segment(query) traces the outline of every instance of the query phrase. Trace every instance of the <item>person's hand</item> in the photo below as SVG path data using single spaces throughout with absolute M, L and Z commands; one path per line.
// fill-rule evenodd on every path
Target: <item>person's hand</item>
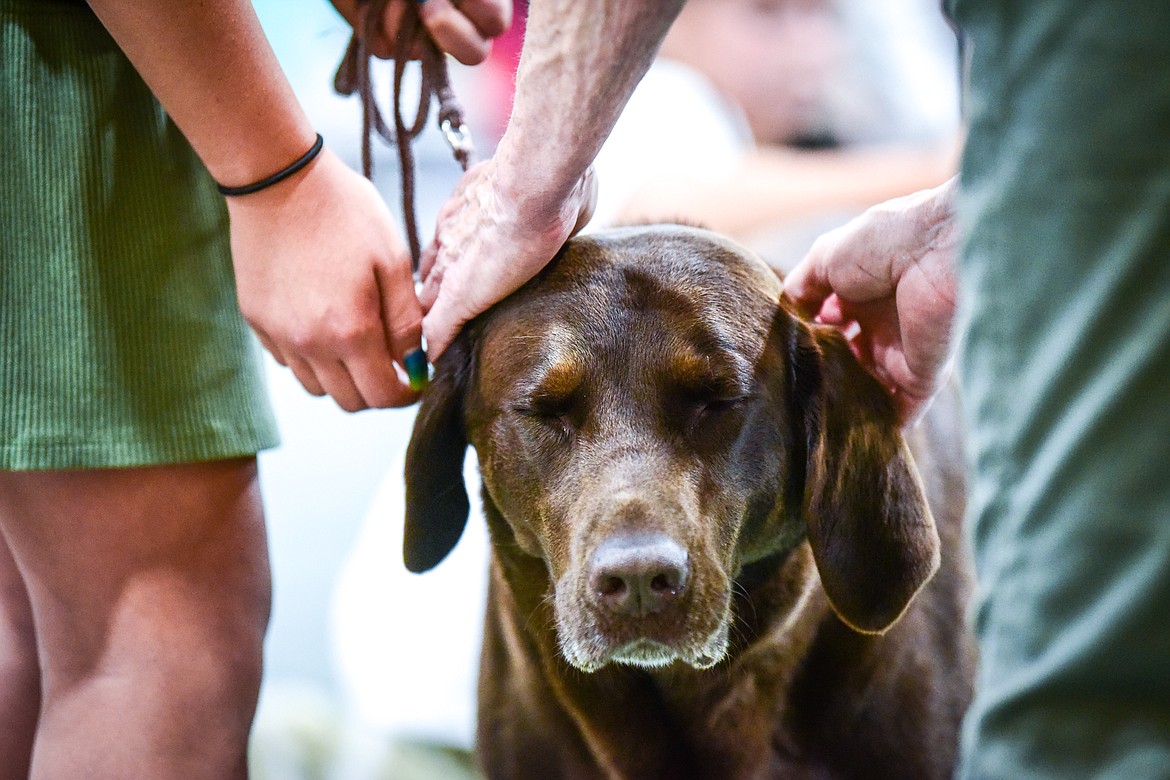
M 457 7 L 453 0 L 430 0 L 420 3 L 415 0 L 389 0 L 378 26 L 378 34 L 369 42 L 370 50 L 375 56 L 383 59 L 392 58 L 402 15 L 408 4 L 417 4 L 420 18 L 438 47 L 466 65 L 476 65 L 484 61 L 490 51 L 492 39 L 499 36 L 509 28 L 512 20 L 512 4 L 510 0 L 460 0 Z M 358 21 L 360 0 L 330 0 L 339 13 L 353 26 Z
M 429 358 L 434 361 L 446 349 L 462 325 L 523 285 L 547 264 L 570 236 L 585 226 L 591 216 L 596 198 L 596 185 L 590 168 L 564 198 L 552 203 L 525 204 L 500 183 L 496 157 L 474 166 L 468 171 L 438 214 L 434 242 L 423 251 L 420 268 L 424 283 L 419 299 L 427 313 L 423 325 Z
M 387 208 L 373 186 L 326 149 L 304 172 L 258 193 L 228 198 L 232 250 L 241 309 L 262 343 L 282 365 L 288 366 L 312 395 L 330 394 L 345 411 L 407 405 L 419 397 L 400 376 L 394 365 L 420 346 L 422 312 L 415 294 L 409 258 Z
M 804 315 L 840 327 L 851 335 L 850 345 L 857 358 L 892 394 L 903 423 L 915 421 L 943 381 L 948 363 L 955 306 L 954 264 L 957 247 L 957 229 L 953 208 L 955 179 L 939 187 L 875 206 L 849 223 L 820 237 L 800 264 L 784 279 L 785 294 Z

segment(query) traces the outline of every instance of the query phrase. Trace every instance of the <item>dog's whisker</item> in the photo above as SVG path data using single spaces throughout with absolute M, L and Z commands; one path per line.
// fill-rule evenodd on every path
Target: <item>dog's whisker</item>
M 743 598 L 739 599 L 733 599 L 733 603 L 737 606 L 741 605 L 750 612 L 751 623 L 758 622 L 758 617 L 754 602 L 747 590 L 738 582 L 733 581 L 732 586 L 733 594 L 737 593 Z M 746 625 L 748 624 L 747 616 L 740 613 L 738 609 L 733 609 L 733 614 Z
M 730 644 L 736 647 L 747 646 L 750 634 L 750 626 L 743 617 L 737 614 L 733 614 L 728 627 Z
M 536 606 L 530 613 L 525 621 L 525 628 L 530 631 L 535 628 L 539 631 L 546 630 L 553 628 L 555 623 L 554 594 L 550 592 L 545 594 L 539 601 Z M 539 619 L 543 612 L 543 625 L 537 625 L 533 622 Z

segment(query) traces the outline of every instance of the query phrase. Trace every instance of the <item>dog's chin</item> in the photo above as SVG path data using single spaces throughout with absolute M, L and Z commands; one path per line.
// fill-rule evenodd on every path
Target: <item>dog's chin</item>
M 719 662 L 725 654 L 726 647 L 706 648 L 690 653 L 681 653 L 674 649 L 651 640 L 639 640 L 622 647 L 610 657 L 609 662 L 647 668 L 657 668 L 664 667 L 676 662 L 682 662 L 698 669 L 710 668 Z
M 697 669 L 708 669 L 719 663 L 726 655 L 728 643 L 728 632 L 726 624 L 696 648 L 680 648 L 649 639 L 641 638 L 611 649 L 605 641 L 584 642 L 561 642 L 562 654 L 573 667 L 585 672 L 595 672 L 610 664 L 616 664 L 651 669 L 661 668 L 677 663 L 683 663 Z

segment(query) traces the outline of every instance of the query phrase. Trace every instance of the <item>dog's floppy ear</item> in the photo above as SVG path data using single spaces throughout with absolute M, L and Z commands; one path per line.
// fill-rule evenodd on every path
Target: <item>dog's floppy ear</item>
M 404 556 L 406 569 L 418 573 L 434 568 L 454 547 L 468 521 L 469 501 L 463 477 L 463 467 L 467 441 L 462 418 L 463 398 L 471 367 L 471 349 L 465 331 L 452 344 L 436 363 L 434 376 L 422 398 L 406 454 Z
M 794 415 L 803 428 L 807 459 L 803 499 L 810 545 L 828 598 L 838 616 L 853 629 L 866 633 L 882 633 L 899 618 L 919 589 L 929 580 L 940 563 L 939 538 L 912 458 L 900 432 L 892 400 L 878 382 L 858 363 L 841 334 L 834 329 L 794 321 L 789 343 Z

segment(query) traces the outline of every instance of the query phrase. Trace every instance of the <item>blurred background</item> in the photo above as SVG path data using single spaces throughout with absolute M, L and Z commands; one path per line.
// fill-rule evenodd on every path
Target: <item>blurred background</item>
M 819 234 L 876 202 L 940 183 L 953 173 L 960 141 L 956 44 L 934 0 L 690 0 L 656 63 L 597 161 L 601 200 L 592 228 L 634 220 L 682 219 L 723 231 L 751 246 L 778 269 L 791 267 Z M 432 573 L 410 576 L 401 565 L 402 463 L 415 410 L 374 410 L 351 415 L 304 392 L 291 373 L 266 358 L 269 387 L 282 434 L 282 446 L 259 457 L 274 577 L 274 609 L 267 641 L 266 669 L 250 760 L 257 780 L 404 780 L 471 777 L 475 674 L 486 578 L 487 540 L 477 506 L 457 550 Z M 280 62 L 318 130 L 337 154 L 359 170 L 360 106 L 333 93 L 332 80 L 351 30 L 325 0 L 253 0 Z M 452 76 L 480 156 L 490 155 L 508 115 L 526 3 L 516 0 L 516 23 L 483 66 L 468 69 L 452 63 Z M 434 215 L 461 175 L 440 134 L 432 127 L 416 143 L 419 224 L 424 243 L 433 231 Z M 375 182 L 394 212 L 401 213 L 397 163 L 392 149 L 375 141 Z M 382 62 L 373 75 L 386 113 L 391 83 L 390 65 Z M 476 476 L 469 456 L 466 474 L 474 498 Z

